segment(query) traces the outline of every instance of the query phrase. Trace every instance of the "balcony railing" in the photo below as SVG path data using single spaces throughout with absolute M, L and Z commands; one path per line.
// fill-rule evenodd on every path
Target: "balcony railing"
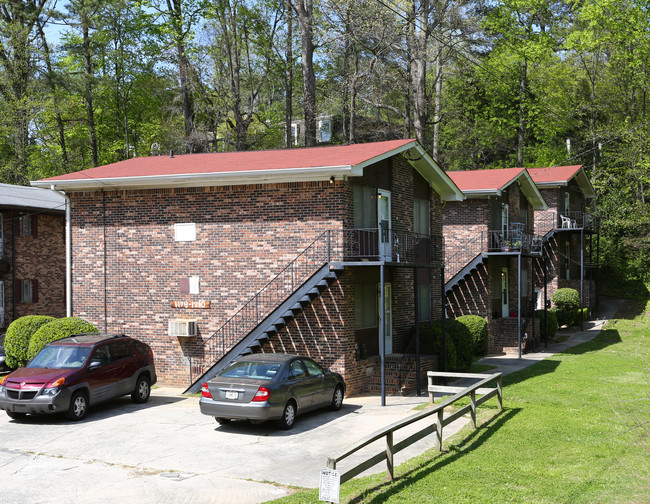
M 499 230 L 479 231 L 463 243 L 454 244 L 455 251 L 446 255 L 445 262 L 445 280 L 449 280 L 481 253 L 498 253 L 503 252 L 522 253 L 534 255 L 541 255 L 542 249 L 542 238 L 531 233 L 523 231 L 523 224 L 513 223 L 508 230 Z
M 375 261 L 384 260 L 388 262 L 428 265 L 441 265 L 444 257 L 443 239 L 439 236 L 423 235 L 411 232 L 391 230 L 383 230 L 376 228 L 360 229 L 332 230 L 332 261 L 352 262 L 361 261 Z
M 535 227 L 536 233 L 544 235 L 552 230 L 573 229 L 584 229 L 585 231 L 594 232 L 598 230 L 600 223 L 599 217 L 587 212 L 579 211 L 562 212 L 550 211 L 545 211 L 535 215 Z

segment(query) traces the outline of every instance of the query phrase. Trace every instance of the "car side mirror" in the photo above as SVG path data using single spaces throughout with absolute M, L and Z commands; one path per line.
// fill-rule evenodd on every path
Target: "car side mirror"
M 102 362 L 95 360 L 89 364 L 89 371 L 92 371 L 100 367 Z

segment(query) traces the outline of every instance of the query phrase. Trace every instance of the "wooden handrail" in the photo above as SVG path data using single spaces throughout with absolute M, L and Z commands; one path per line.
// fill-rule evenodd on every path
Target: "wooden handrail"
M 428 389 L 431 397 L 433 396 L 432 388 L 439 392 L 455 393 L 454 395 L 433 407 L 400 420 L 372 433 L 346 448 L 338 456 L 327 458 L 327 468 L 334 470 L 339 462 L 381 438 L 386 438 L 386 448 L 340 475 L 340 484 L 345 482 L 380 462 L 386 461 L 390 479 L 394 477 L 393 455 L 432 433 L 436 431 L 438 452 L 442 450 L 442 428 L 449 424 L 467 413 L 471 413 L 473 427 L 476 428 L 476 408 L 491 398 L 496 396 L 498 400 L 498 409 L 502 410 L 502 373 L 495 373 L 490 375 L 469 373 L 428 372 L 429 385 Z M 436 414 L 436 422 L 412 434 L 401 442 L 394 444 L 393 439 L 395 432 L 414 423 Z M 434 377 L 455 378 L 471 378 L 478 379 L 478 383 L 462 388 L 433 385 Z M 444 418 L 444 408 L 469 395 L 471 399 L 471 403 Z M 488 388 L 484 386 L 496 380 L 496 388 Z M 483 396 L 476 400 L 477 393 Z

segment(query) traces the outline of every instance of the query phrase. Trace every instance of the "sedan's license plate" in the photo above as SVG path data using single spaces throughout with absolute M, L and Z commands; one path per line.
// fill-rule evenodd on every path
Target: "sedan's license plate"
M 237 400 L 238 398 L 238 392 L 236 391 L 225 391 L 225 398 L 231 400 Z

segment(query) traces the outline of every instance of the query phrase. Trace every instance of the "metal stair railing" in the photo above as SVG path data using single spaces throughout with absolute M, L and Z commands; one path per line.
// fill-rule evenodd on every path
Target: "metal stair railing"
M 221 356 L 225 354 L 227 350 L 258 325 L 265 318 L 283 301 L 319 269 L 326 264 L 331 261 L 331 252 L 330 231 L 325 231 L 308 246 L 277 275 L 263 287 L 246 303 L 207 339 L 203 342 L 198 353 L 191 364 L 192 376 L 201 376 Z

